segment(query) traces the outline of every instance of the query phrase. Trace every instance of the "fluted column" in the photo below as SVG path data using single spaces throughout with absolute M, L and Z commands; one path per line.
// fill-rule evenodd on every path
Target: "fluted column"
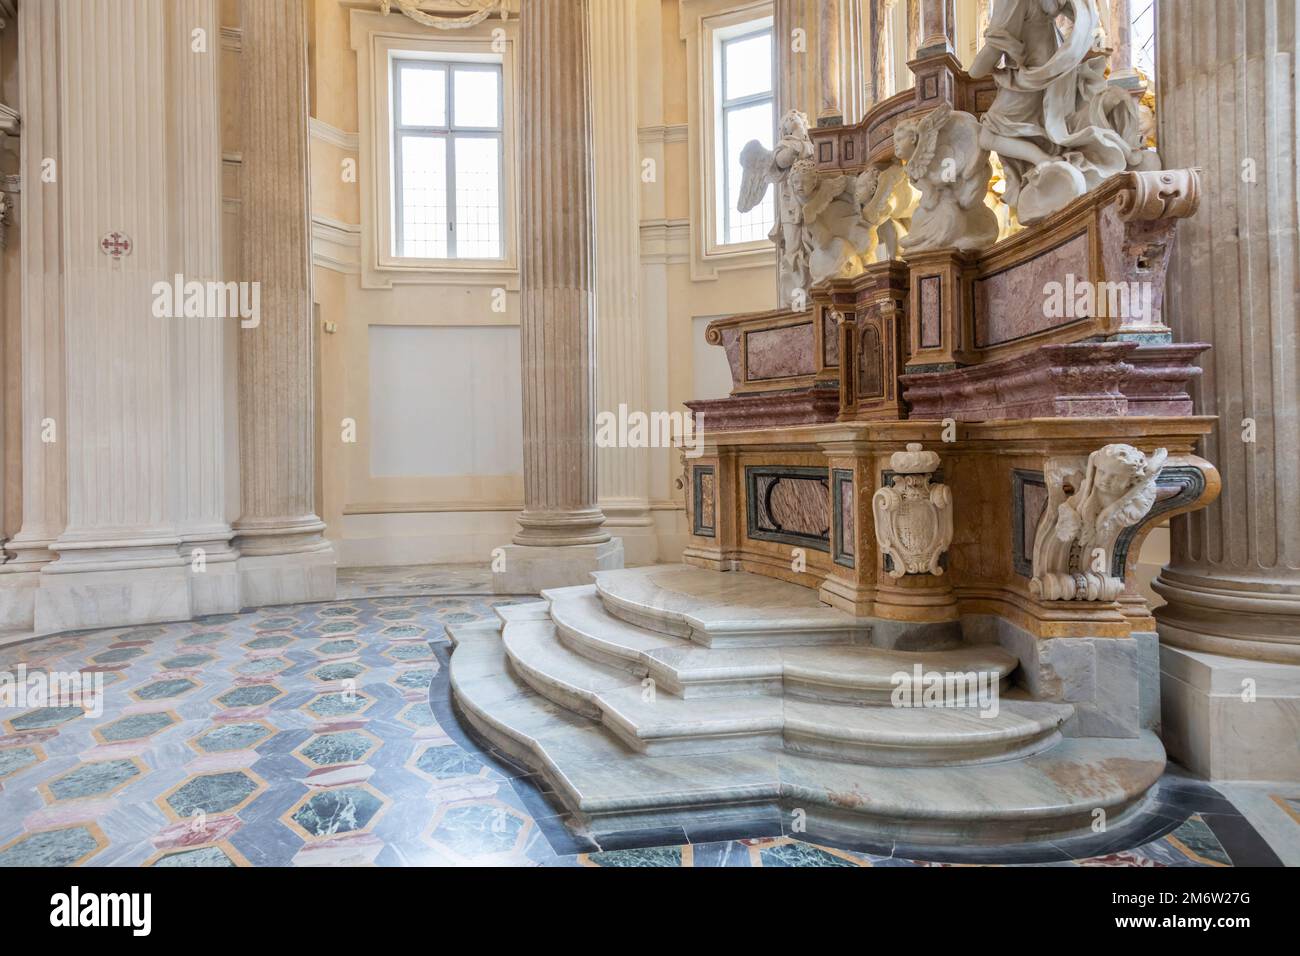
M 522 122 L 521 177 L 521 344 L 525 506 L 512 547 L 494 551 L 494 585 L 499 591 L 532 592 L 542 588 L 589 582 L 592 569 L 622 565 L 622 543 L 603 528 L 605 517 L 598 505 L 595 437 L 596 389 L 595 205 L 593 195 L 592 103 L 588 0 L 560 3 L 526 0 L 522 3 L 520 84 Z
M 23 125 L 19 141 L 22 188 L 17 218 L 21 251 L 21 354 L 20 359 L 21 481 L 6 490 L 21 496 L 21 524 L 17 533 L 4 545 L 10 559 L 0 566 L 0 627 L 31 627 L 39 568 L 56 557 L 49 547 L 65 527 L 65 441 L 62 286 L 60 280 L 61 205 L 59 184 L 50 180 L 47 159 L 60 156 L 58 44 L 59 5 L 51 3 L 22 3 L 18 9 L 19 110 Z
M 241 515 L 235 527 L 241 558 L 241 585 L 246 605 L 316 600 L 334 595 L 333 551 L 323 536 L 324 525 L 315 512 L 315 327 L 311 296 L 307 117 L 307 45 L 304 0 L 242 3 L 241 108 L 242 149 L 241 258 L 240 278 L 260 287 L 260 324 L 239 332 Z
M 1300 687 L 1300 603 L 1300 486 L 1295 476 L 1300 423 L 1296 344 L 1300 308 L 1297 179 L 1296 5 L 1293 0 L 1255 0 L 1249 3 L 1158 3 L 1160 151 L 1166 167 L 1200 166 L 1203 196 L 1198 214 L 1181 224 L 1169 271 L 1167 300 L 1176 334 L 1184 340 L 1212 342 L 1195 395 L 1200 412 L 1220 416 L 1202 454 L 1217 465 L 1224 483 L 1219 499 L 1204 511 L 1177 519 L 1172 527 L 1171 560 L 1153 586 L 1168 603 L 1156 612 L 1163 649 L 1165 716 L 1171 752 L 1194 768 L 1210 775 L 1300 779 L 1300 758 L 1294 746 L 1300 723 L 1294 703 Z M 1247 678 L 1255 698 L 1242 703 Z
M 597 373 L 598 410 L 617 415 L 621 405 L 634 412 L 648 412 L 644 332 L 640 310 L 640 272 L 639 217 L 640 155 L 637 126 L 637 85 L 636 8 L 622 0 L 591 0 L 590 8 L 596 241 L 597 337 L 600 344 Z M 606 529 L 622 534 L 627 555 L 636 563 L 653 563 L 658 556 L 649 504 L 649 452 L 644 448 L 601 447 L 597 449 L 598 504 L 607 518 Z
M 595 309 L 591 110 L 587 0 L 559 4 L 524 0 L 521 25 L 523 142 L 522 155 L 522 336 L 525 505 L 515 543 L 534 546 L 595 544 L 609 540 L 597 502 L 594 434 L 595 408 Z
M 224 331 L 233 318 L 200 320 L 173 318 L 172 357 L 173 430 L 170 505 L 181 541 L 181 555 L 189 560 L 195 615 L 238 610 L 239 604 L 229 519 L 226 513 L 225 446 L 225 383 L 228 368 Z M 176 214 L 172 217 L 174 270 L 188 281 L 211 282 L 223 279 L 219 59 L 219 25 L 216 0 L 170 0 L 172 13 L 169 42 L 173 50 L 190 52 L 171 59 L 174 196 Z M 196 52 L 196 31 L 200 31 L 203 52 Z

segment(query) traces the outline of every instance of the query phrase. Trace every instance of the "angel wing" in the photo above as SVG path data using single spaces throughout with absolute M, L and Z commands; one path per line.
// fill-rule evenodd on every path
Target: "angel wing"
M 917 145 L 912 155 L 907 161 L 911 178 L 915 181 L 925 176 L 937 149 L 939 132 L 951 113 L 951 107 L 945 102 L 941 102 L 937 107 L 921 118 L 917 125 Z
M 740 160 L 743 171 L 737 210 L 742 213 L 748 212 L 761 202 L 769 187 L 774 153 L 764 148 L 758 140 L 752 140 L 741 149 Z

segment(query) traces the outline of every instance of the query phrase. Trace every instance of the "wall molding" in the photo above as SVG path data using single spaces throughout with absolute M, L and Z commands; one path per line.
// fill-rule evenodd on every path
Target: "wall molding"
M 361 228 L 359 224 L 349 223 L 313 212 L 311 226 L 311 243 L 313 264 L 345 274 L 359 275 L 361 270 Z
M 359 133 L 345 131 L 323 120 L 313 117 L 309 117 L 308 124 L 309 135 L 313 140 L 335 146 L 349 152 L 359 152 L 360 146 Z

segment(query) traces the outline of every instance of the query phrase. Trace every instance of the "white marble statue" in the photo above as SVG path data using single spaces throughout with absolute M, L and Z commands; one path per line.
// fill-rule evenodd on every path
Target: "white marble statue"
M 874 231 L 864 220 L 855 195 L 855 178 L 847 175 L 820 172 L 811 160 L 799 160 L 793 165 L 789 181 L 801 206 L 802 240 L 805 244 L 809 272 L 812 285 L 837 277 L 851 277 L 862 273 L 866 260 L 863 253 L 875 245 Z
M 908 233 L 911 219 L 920 201 L 920 195 L 912 185 L 902 165 L 896 162 L 884 168 L 870 166 L 858 176 L 855 185 L 855 197 L 863 219 L 872 233 L 872 244 L 861 253 L 865 262 L 884 261 L 898 257 L 900 239 Z
M 892 485 L 883 486 L 871 497 L 878 545 L 891 560 L 890 575 L 898 579 L 907 574 L 943 575 L 940 559 L 951 543 L 953 532 L 952 496 L 948 486 L 930 482 L 940 463 L 939 455 L 931 451 L 924 451 L 919 443 L 908 443 L 906 451 L 892 454 L 890 464 L 895 474 Z
M 776 187 L 776 222 L 769 236 L 777 246 L 780 306 L 806 309 L 811 301 L 809 293 L 812 283 L 808 258 L 809 249 L 805 237 L 802 205 L 791 182 L 791 173 L 796 163 L 802 160 L 811 160 L 814 152 L 806 115 L 796 110 L 790 110 L 781 119 L 778 142 L 773 150 L 766 150 L 758 140 L 747 142 L 740 155 L 743 172 L 737 209 L 744 214 L 761 202 L 770 184 Z
M 922 116 L 900 122 L 894 132 L 894 154 L 904 162 L 907 175 L 922 196 L 911 218 L 909 233 L 899 241 L 904 251 L 915 252 L 951 247 L 966 251 L 985 249 L 997 241 L 999 227 L 996 215 L 984 202 L 992 172 L 987 149 L 980 146 L 980 123 L 972 114 L 952 110 L 945 102 Z
M 1108 85 L 1105 72 L 1108 57 L 1098 48 L 1101 19 L 1096 0 L 995 0 L 984 42 L 968 71 L 973 78 L 993 77 L 999 90 L 981 120 L 980 146 L 997 153 L 1005 171 L 1006 189 L 1003 198 L 1024 225 L 1043 219 L 1118 172 L 1159 168 L 1155 151 L 1145 148 L 1140 114 L 1134 100 L 1124 91 Z M 1063 32 L 1057 18 L 1062 16 L 1071 25 Z
M 1128 444 L 1109 444 L 1091 454 L 1085 462 L 1081 459 L 1052 459 L 1044 466 L 1048 500 L 1035 536 L 1031 593 L 1044 600 L 1114 601 L 1123 590 L 1123 583 L 1110 566 L 1116 541 L 1123 530 L 1138 523 L 1148 514 L 1156 499 L 1158 477 L 1168 454 L 1162 447 L 1149 456 Z M 1075 490 L 1067 497 L 1067 487 Z

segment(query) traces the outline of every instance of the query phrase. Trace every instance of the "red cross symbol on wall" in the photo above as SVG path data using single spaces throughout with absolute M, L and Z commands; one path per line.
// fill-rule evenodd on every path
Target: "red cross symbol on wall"
M 119 259 L 131 253 L 133 246 L 131 239 L 124 234 L 117 231 L 113 231 L 107 234 L 101 239 L 100 246 L 103 253 L 114 259 Z

